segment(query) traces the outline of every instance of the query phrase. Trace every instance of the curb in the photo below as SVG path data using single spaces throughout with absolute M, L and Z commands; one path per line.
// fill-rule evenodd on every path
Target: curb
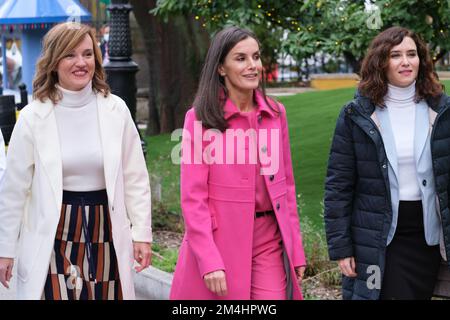
M 136 274 L 134 280 L 136 295 L 136 300 L 168 300 L 173 277 L 173 275 L 153 267 L 149 265 L 149 267 L 141 272 Z

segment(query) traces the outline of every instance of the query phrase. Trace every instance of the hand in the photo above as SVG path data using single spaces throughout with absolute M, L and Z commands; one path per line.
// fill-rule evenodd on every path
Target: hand
M 306 268 L 305 266 L 297 266 L 299 267 L 295 267 L 295 271 L 298 285 L 301 286 L 302 284 L 302 282 Z
M 219 296 L 224 296 L 228 294 L 227 289 L 225 272 L 222 270 L 217 270 L 219 271 L 215 271 L 208 273 L 204 276 L 204 280 L 207 287 L 210 291 L 218 295 Z
M 11 280 L 12 276 L 12 271 L 14 263 L 14 259 L 12 258 L 0 258 L 0 282 L 4 287 L 9 289 L 9 281 Z
M 151 265 L 151 258 L 152 254 L 151 243 L 141 242 L 133 242 L 134 252 L 134 257 L 136 261 L 140 266 L 136 266 L 135 269 L 137 273 L 139 273 L 150 265 Z
M 356 277 L 357 275 L 355 269 L 355 261 L 354 257 L 347 257 L 349 258 L 340 259 L 338 262 L 341 273 L 348 277 Z

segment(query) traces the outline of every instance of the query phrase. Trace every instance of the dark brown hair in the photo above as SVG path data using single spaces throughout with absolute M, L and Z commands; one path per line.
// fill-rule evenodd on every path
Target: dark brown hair
M 48 98 L 55 104 L 62 98 L 59 92 L 55 86 L 58 82 L 58 76 L 56 71 L 59 63 L 65 56 L 73 50 L 85 39 L 86 35 L 90 37 L 93 43 L 93 48 L 95 60 L 95 66 L 94 75 L 92 81 L 92 87 L 96 92 L 100 92 L 106 96 L 110 93 L 110 88 L 106 82 L 106 78 L 102 63 L 101 51 L 96 42 L 95 31 L 89 26 L 82 24 L 70 22 L 66 22 L 57 25 L 48 31 L 43 40 L 43 46 L 41 55 L 36 65 L 36 71 L 33 83 L 33 98 L 38 99 L 42 102 Z
M 227 122 L 224 117 L 224 112 L 223 107 L 228 97 L 228 91 L 225 85 L 224 79 L 218 72 L 219 66 L 224 63 L 226 56 L 237 43 L 250 37 L 256 40 L 259 46 L 259 41 L 251 31 L 233 26 L 219 31 L 213 38 L 210 46 L 208 50 L 199 81 L 199 86 L 193 103 L 197 118 L 207 128 L 212 128 L 217 129 L 223 132 L 228 126 Z M 259 88 L 263 95 L 265 101 L 269 107 L 279 114 L 279 110 L 274 109 L 267 99 L 265 91 L 265 81 L 263 72 Z
M 378 106 L 384 106 L 384 98 L 388 90 L 388 85 L 387 72 L 389 64 L 390 52 L 393 47 L 399 45 L 406 36 L 412 38 L 416 45 L 417 49 L 417 53 L 420 61 L 418 73 L 416 81 L 416 101 L 423 99 L 436 98 L 442 94 L 443 88 L 433 70 L 433 64 L 426 44 L 417 34 L 406 28 L 396 26 L 387 29 L 376 36 L 372 41 L 365 57 L 363 61 L 360 73 L 361 79 L 358 89 L 362 95 L 368 97 Z

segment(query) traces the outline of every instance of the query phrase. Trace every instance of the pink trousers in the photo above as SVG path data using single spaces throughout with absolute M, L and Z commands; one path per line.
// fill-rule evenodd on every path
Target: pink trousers
M 255 219 L 254 225 L 253 240 L 252 268 L 251 291 L 251 300 L 286 300 L 286 292 L 287 280 L 283 260 L 282 241 L 281 234 L 275 216 L 271 215 L 266 215 Z

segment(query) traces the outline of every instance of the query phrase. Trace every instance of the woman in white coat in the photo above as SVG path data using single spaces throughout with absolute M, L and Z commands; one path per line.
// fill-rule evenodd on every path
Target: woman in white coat
M 149 179 L 138 133 L 125 102 L 109 92 L 102 67 L 101 54 L 95 40 L 95 34 L 89 26 L 65 22 L 54 27 L 44 37 L 42 54 L 38 62 L 33 87 L 34 101 L 22 110 L 11 137 L 7 158 L 8 167 L 0 200 L 0 281 L 7 287 L 15 257 L 17 261 L 17 293 L 19 299 L 134 299 L 133 272 L 133 260 L 137 261 L 136 271 L 140 272 L 151 263 L 151 212 Z

